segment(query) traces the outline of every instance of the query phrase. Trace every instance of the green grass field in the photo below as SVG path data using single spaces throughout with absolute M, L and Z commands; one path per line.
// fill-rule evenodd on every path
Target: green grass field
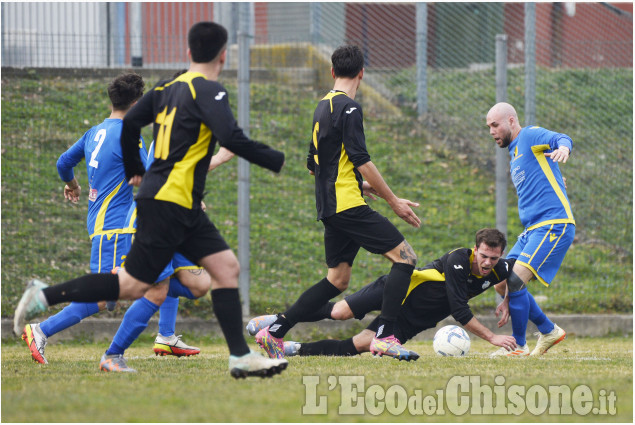
M 490 360 L 487 355 L 494 347 L 480 340 L 473 340 L 469 355 L 464 358 L 440 358 L 433 353 L 431 341 L 408 343 L 409 347 L 423 355 L 419 360 L 411 363 L 375 358 L 368 354 L 352 358 L 312 357 L 293 357 L 284 373 L 269 380 L 258 378 L 235 380 L 227 372 L 227 349 L 221 341 L 187 339 L 202 348 L 201 355 L 189 358 L 161 358 L 152 355 L 152 337 L 145 336 L 128 350 L 129 365 L 137 369 L 137 374 L 104 373 L 98 370 L 98 361 L 107 343 L 78 342 L 50 344 L 46 349 L 49 366 L 33 363 L 24 342 L 2 340 L 2 422 L 417 422 L 632 422 L 633 416 L 633 338 L 569 338 L 540 358 Z M 429 403 L 440 398 L 443 393 L 443 412 Z M 556 395 L 571 390 L 571 404 Z M 327 413 L 303 415 L 303 406 L 311 411 Z M 352 391 L 351 380 L 359 384 L 360 392 Z M 346 405 L 361 407 L 363 414 L 351 414 L 357 409 Z M 492 403 L 487 401 L 488 387 L 493 393 Z M 412 400 L 425 400 L 423 405 L 416 405 Z M 488 406 L 495 408 L 494 414 L 485 410 Z M 567 414 L 566 406 L 572 406 L 571 414 Z M 520 400 L 515 394 L 525 394 Z
M 599 313 L 632 312 L 633 277 L 632 268 L 632 201 L 632 174 L 632 70 L 605 72 L 541 71 L 539 120 L 547 127 L 571 133 L 576 150 L 563 169 L 568 178 L 570 199 L 578 222 L 575 241 L 551 289 L 532 284 L 532 293 L 544 297 L 541 306 L 550 313 Z M 90 246 L 85 227 L 86 201 L 73 205 L 64 201 L 55 163 L 60 154 L 90 128 L 109 114 L 105 90 L 108 78 L 72 78 L 45 76 L 32 73 L 2 77 L 2 310 L 2 317 L 10 317 L 28 280 L 35 277 L 54 284 L 87 272 Z M 416 230 L 397 218 L 384 201 L 371 201 L 371 206 L 389 218 L 400 228 L 424 265 L 458 246 L 471 246 L 476 229 L 495 225 L 493 158 L 496 149 L 482 121 L 495 93 L 492 73 L 435 73 L 431 91 L 431 119 L 417 121 L 405 107 L 403 116 L 386 117 L 365 113 L 365 131 L 371 157 L 397 195 L 422 203 L 416 212 L 422 220 L 422 227 Z M 305 165 L 313 108 L 323 93 L 310 89 L 267 84 L 251 85 L 251 136 L 286 152 L 286 164 L 279 176 L 253 166 L 251 177 L 251 311 L 256 314 L 282 310 L 325 274 L 322 225 L 315 220 L 314 187 Z M 209 174 L 205 200 L 210 215 L 232 248 L 237 249 L 237 169 L 235 160 Z M 349 291 L 355 291 L 390 270 L 385 258 L 361 251 L 356 259 Z M 196 301 L 182 300 L 180 314 L 208 318 L 213 314 L 209 296 Z M 515 193 L 509 184 L 508 239 L 511 245 L 522 229 L 518 219 Z M 616 161 L 607 168 L 601 158 L 603 146 L 599 139 L 618 145 Z M 493 309 L 493 295 L 472 301 L 476 313 Z M 606 114 L 607 105 L 592 96 L 598 86 L 611 100 L 612 113 Z M 84 162 L 75 169 L 83 189 L 87 188 Z M 231 104 L 237 106 L 234 81 L 222 81 L 228 87 Z M 553 106 L 546 97 L 557 88 L 559 102 Z M 520 104 L 518 90 L 513 90 L 509 100 Z M 523 87 L 515 73 L 512 87 Z M 148 87 L 159 77 L 148 80 Z M 617 114 L 625 119 L 613 121 Z M 567 81 L 580 82 L 573 87 Z M 146 128 L 144 137 L 151 138 Z

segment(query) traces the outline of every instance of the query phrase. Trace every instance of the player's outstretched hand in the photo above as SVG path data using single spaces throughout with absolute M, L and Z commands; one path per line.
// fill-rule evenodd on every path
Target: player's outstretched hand
M 517 345 L 514 337 L 509 335 L 494 335 L 489 342 L 494 345 L 497 346 L 506 348 L 508 350 L 515 350 L 517 347 Z
M 64 196 L 65 198 L 73 203 L 78 203 L 81 192 L 81 188 L 79 185 L 72 189 L 67 184 L 64 188 Z
M 397 200 L 391 207 L 396 214 L 405 221 L 412 226 L 416 228 L 420 228 L 421 221 L 417 215 L 414 212 L 411 207 L 418 207 L 420 204 L 406 199 L 398 198 Z
M 505 300 L 500 303 L 497 307 L 495 311 L 496 318 L 500 316 L 500 320 L 498 322 L 498 326 L 499 328 L 503 326 L 508 322 L 510 317 L 509 310 L 509 299 L 505 297 Z
M 381 197 L 378 192 L 374 189 L 372 187 L 368 182 L 364 181 L 363 181 L 362 185 L 363 195 L 368 197 L 373 200 L 377 200 L 377 197 Z
M 570 152 L 568 148 L 565 146 L 563 146 L 551 152 L 545 153 L 546 158 L 547 157 L 551 157 L 551 159 L 555 162 L 559 162 L 566 163 L 569 157 Z
M 128 184 L 133 186 L 138 187 L 140 186 L 142 180 L 142 176 L 136 175 L 129 180 Z
M 227 162 L 233 158 L 235 154 L 226 148 L 221 146 L 216 154 L 211 157 L 209 168 L 208 166 L 208 171 L 211 171 L 221 165 Z

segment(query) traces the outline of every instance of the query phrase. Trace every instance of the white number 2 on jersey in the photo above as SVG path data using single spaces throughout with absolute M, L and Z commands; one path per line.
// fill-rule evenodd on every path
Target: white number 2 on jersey
M 96 147 L 92 153 L 89 165 L 94 168 L 98 168 L 99 163 L 96 159 L 96 157 L 106 137 L 106 130 L 104 129 L 100 129 L 97 133 L 94 139 L 94 141 L 98 142 L 97 146 Z

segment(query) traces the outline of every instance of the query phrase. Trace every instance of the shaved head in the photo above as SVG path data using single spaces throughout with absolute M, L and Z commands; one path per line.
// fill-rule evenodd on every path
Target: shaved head
M 518 122 L 518 118 L 515 108 L 510 104 L 505 102 L 501 102 L 494 105 L 489 111 L 486 117 L 486 123 L 490 130 L 490 134 L 501 148 L 507 147 L 522 129 Z
M 515 108 L 510 104 L 505 102 L 501 102 L 496 104 L 489 110 L 488 115 L 499 116 L 505 117 L 512 116 L 517 119 L 517 114 Z

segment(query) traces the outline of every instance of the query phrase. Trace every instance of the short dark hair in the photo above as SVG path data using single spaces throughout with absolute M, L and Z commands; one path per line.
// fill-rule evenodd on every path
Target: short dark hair
M 477 249 L 481 243 L 483 243 L 492 248 L 500 247 L 502 251 L 504 251 L 507 243 L 505 235 L 497 229 L 493 228 L 485 228 L 477 231 L 475 240 Z
M 222 26 L 213 22 L 198 22 L 191 27 L 188 34 L 188 42 L 193 62 L 200 63 L 206 63 L 215 59 L 226 44 L 228 39 L 227 30 Z
M 360 48 L 355 45 L 344 45 L 337 48 L 333 53 L 331 57 L 331 60 L 335 76 L 336 77 L 355 78 L 364 67 L 364 57 Z
M 108 86 L 108 94 L 114 109 L 126 111 L 131 107 L 133 103 L 140 99 L 143 95 L 145 84 L 142 77 L 135 73 L 128 73 L 117 76 Z

